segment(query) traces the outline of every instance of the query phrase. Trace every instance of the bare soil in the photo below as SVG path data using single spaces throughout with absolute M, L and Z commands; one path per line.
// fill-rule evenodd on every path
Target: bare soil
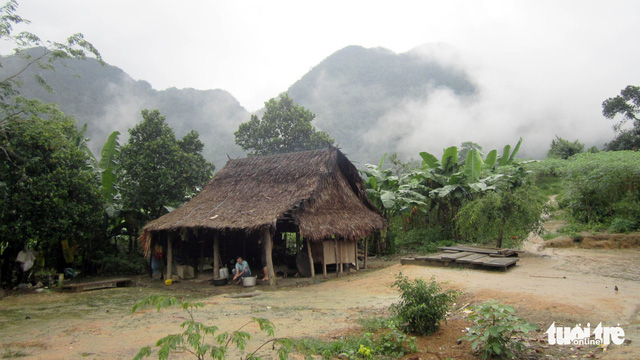
M 334 273 L 329 279 L 313 283 L 308 279 L 285 279 L 280 281 L 290 286 L 273 289 L 261 284 L 253 288 L 231 286 L 215 287 L 201 279 L 168 286 L 139 277 L 137 287 L 108 289 L 72 294 L 53 292 L 11 294 L 0 301 L 0 356 L 7 358 L 46 359 L 131 359 L 142 346 L 154 344 L 156 340 L 168 334 L 181 332 L 180 323 L 186 319 L 186 312 L 172 308 L 158 312 L 152 309 L 129 313 L 136 300 L 153 293 L 162 293 L 190 300 L 200 300 L 206 305 L 196 312 L 198 320 L 210 325 L 216 325 L 223 331 L 233 331 L 246 323 L 253 317 L 269 318 L 276 326 L 276 336 L 330 338 L 356 331 L 358 319 L 385 314 L 389 306 L 398 300 L 398 292 L 391 287 L 395 275 L 401 272 L 411 278 L 434 278 L 446 287 L 464 291 L 455 308 L 492 299 L 514 306 L 520 316 L 539 325 L 542 330 L 524 340 L 529 351 L 523 357 L 528 358 L 548 358 L 593 357 L 607 359 L 640 359 L 640 249 L 613 249 L 549 248 L 537 237 L 526 244 L 527 251 L 516 266 L 506 272 L 464 269 L 398 265 L 398 261 L 373 262 L 378 268 L 336 278 Z M 595 347 L 548 346 L 544 332 L 553 322 L 572 327 L 579 324 L 603 322 L 603 326 L 621 325 L 627 340 L 622 346 L 611 345 L 605 350 Z M 467 343 L 458 344 L 457 340 L 469 324 L 463 312 L 453 311 L 448 321 L 436 335 L 418 339 L 420 353 L 407 356 L 412 359 L 476 359 Z M 243 328 L 254 335 L 249 348 L 254 348 L 267 339 L 253 324 Z M 243 298 L 224 297 L 229 293 L 249 293 L 260 291 L 258 296 Z M 268 359 L 272 356 L 268 348 L 260 353 Z M 189 358 L 184 354 L 178 354 L 175 358 Z

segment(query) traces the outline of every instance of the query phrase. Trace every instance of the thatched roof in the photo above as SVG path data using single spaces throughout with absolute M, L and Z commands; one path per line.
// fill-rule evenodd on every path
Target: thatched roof
M 289 221 L 298 226 L 302 236 L 311 240 L 319 240 L 333 236 L 350 239 L 360 238 L 386 226 L 384 219 L 367 198 L 364 184 L 353 164 L 336 148 L 327 149 L 229 160 L 201 192 L 185 205 L 147 224 L 144 228 L 144 237 L 148 236 L 149 232 L 187 228 L 212 229 L 221 231 L 242 230 L 249 232 L 276 225 L 277 220 Z

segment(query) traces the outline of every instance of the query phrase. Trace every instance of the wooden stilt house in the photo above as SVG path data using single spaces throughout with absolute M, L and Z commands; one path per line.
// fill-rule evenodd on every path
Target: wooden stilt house
M 326 277 L 327 265 L 335 264 L 337 272 L 342 270 L 344 264 L 357 263 L 358 241 L 370 234 L 385 228 L 386 224 L 379 212 L 368 200 L 363 182 L 354 166 L 339 149 L 332 147 L 326 149 L 267 156 L 259 156 L 229 160 L 200 193 L 185 205 L 147 224 L 140 239 L 148 257 L 152 245 L 159 242 L 165 245 L 168 267 L 167 273 L 171 274 L 171 257 L 176 243 L 184 243 L 196 239 L 212 245 L 214 273 L 215 277 L 221 264 L 221 254 L 241 253 L 256 247 L 257 238 L 262 238 L 266 247 L 267 266 L 271 285 L 275 285 L 273 242 L 274 235 L 284 233 L 295 233 L 297 237 L 298 260 L 309 261 L 311 276 L 315 276 L 313 264 L 322 265 L 323 272 Z M 252 268 L 259 268 L 258 264 L 253 264 Z

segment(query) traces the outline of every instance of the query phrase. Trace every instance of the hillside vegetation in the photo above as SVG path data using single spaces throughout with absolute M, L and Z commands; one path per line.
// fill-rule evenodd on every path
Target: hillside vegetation
M 385 120 L 384 116 L 407 101 L 425 101 L 434 88 L 445 88 L 460 96 L 467 96 L 476 93 L 476 87 L 465 73 L 442 65 L 435 60 L 424 56 L 415 51 L 398 54 L 383 48 L 368 49 L 360 46 L 349 46 L 332 54 L 316 66 L 290 87 L 289 93 L 296 102 L 311 110 L 317 115 L 315 125 L 320 129 L 330 134 L 351 159 L 362 162 L 376 162 L 385 152 L 393 152 L 401 138 L 376 139 L 375 143 L 367 139 L 367 131 L 380 125 Z

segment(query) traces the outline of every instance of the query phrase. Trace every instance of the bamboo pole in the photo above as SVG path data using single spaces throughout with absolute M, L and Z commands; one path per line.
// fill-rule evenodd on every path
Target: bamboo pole
M 213 272 L 214 272 L 213 277 L 215 279 L 219 279 L 219 271 L 221 266 L 220 262 L 221 256 L 220 258 L 219 241 L 219 235 L 217 231 L 215 233 L 214 231 L 213 248 L 214 265 Z
M 309 261 L 310 262 L 311 278 L 314 279 L 315 277 L 315 271 L 312 253 L 311 247 L 311 243 L 309 239 L 306 239 L 306 242 L 308 251 Z
M 272 257 L 273 245 L 270 229 L 267 227 L 262 230 L 263 239 L 265 244 L 266 259 L 268 271 L 269 281 L 270 286 L 276 286 L 276 279 L 275 274 Z

